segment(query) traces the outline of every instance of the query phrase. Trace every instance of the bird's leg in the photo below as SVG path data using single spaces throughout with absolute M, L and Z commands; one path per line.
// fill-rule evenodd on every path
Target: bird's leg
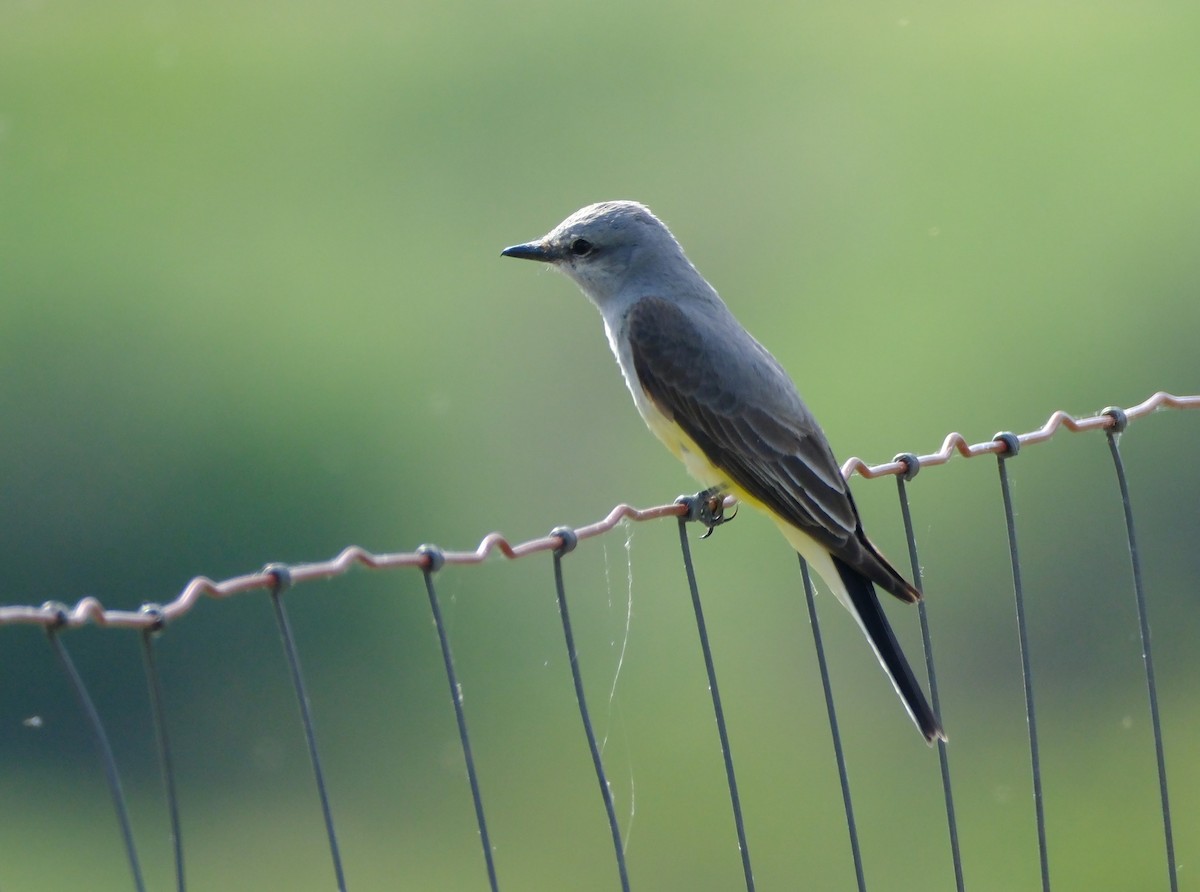
M 736 507 L 732 515 L 726 516 L 724 507 L 725 489 L 720 486 L 714 486 L 702 491 L 695 496 L 696 518 L 707 529 L 700 539 L 708 538 L 716 527 L 732 520 L 736 517 L 737 512 Z

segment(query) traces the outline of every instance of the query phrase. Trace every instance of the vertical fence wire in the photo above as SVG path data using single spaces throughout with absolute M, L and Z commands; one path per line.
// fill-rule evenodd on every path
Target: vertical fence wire
M 723 709 L 705 621 L 687 535 L 687 522 L 696 511 L 696 502 L 693 498 L 689 503 L 689 514 L 680 517 L 678 523 L 681 548 L 709 686 L 724 764 L 747 892 L 753 892 L 755 887 L 751 862 L 746 837 L 742 810 Z
M 184 892 L 186 886 L 182 838 L 173 760 L 165 717 L 162 688 L 154 650 L 154 638 L 158 629 L 148 629 L 141 633 L 143 661 L 146 676 L 155 735 L 171 830 L 176 888 L 177 892 Z
M 323 816 L 338 892 L 346 892 L 346 883 L 326 785 L 319 755 L 310 704 L 291 627 L 281 598 L 282 592 L 291 585 L 290 571 L 284 565 L 270 565 L 265 569 L 274 577 L 275 583 L 269 591 L 298 703 Z
M 798 554 L 803 584 L 827 709 L 829 723 L 839 776 L 852 855 L 859 892 L 865 892 L 866 888 L 860 845 L 843 749 L 834 701 L 815 603 L 813 587 L 807 562 Z
M 937 744 L 951 852 L 957 892 L 965 892 L 957 820 L 951 782 L 946 740 L 938 740 Z M 904 455 L 897 458 L 904 461 L 908 469 L 905 474 L 897 476 L 898 495 L 908 547 L 913 585 L 923 594 L 923 579 L 911 516 L 906 484 L 917 472 L 919 464 L 915 455 Z M 929 683 L 931 705 L 936 716 L 942 717 L 942 712 L 932 650 L 932 638 L 927 616 L 926 603 L 923 598 L 918 604 L 922 641 Z
M 579 710 L 595 772 L 600 786 L 614 848 L 622 891 L 629 892 L 629 881 L 623 843 L 613 801 L 611 786 L 607 778 L 586 701 L 578 656 L 568 612 L 562 568 L 562 557 L 576 547 L 578 538 L 574 531 L 565 527 L 557 527 L 550 534 L 558 537 L 562 544 L 553 551 L 553 567 L 557 601 Z
M 1114 418 L 1114 424 L 1106 433 L 1121 496 L 1131 563 L 1133 581 L 1156 756 L 1167 866 L 1171 892 L 1178 892 L 1178 882 L 1163 741 L 1151 647 L 1151 636 L 1131 501 L 1125 470 L 1118 443 L 1120 435 L 1126 428 L 1128 420 L 1123 410 L 1112 406 L 1103 412 Z
M 498 882 L 474 759 L 470 743 L 462 697 L 462 690 L 456 674 L 451 650 L 433 580 L 433 574 L 444 565 L 444 553 L 433 546 L 423 545 L 417 551 L 428 559 L 423 569 L 424 581 L 443 658 L 444 666 L 453 705 L 479 832 L 490 888 L 494 892 L 498 891 Z
M 58 630 L 52 627 L 47 630 L 48 640 L 70 682 L 93 733 L 116 814 L 135 888 L 139 892 L 144 892 L 145 886 L 134 842 L 130 819 L 112 748 L 97 710 L 76 667 L 58 634 Z
M 1020 442 L 1016 434 L 1002 431 L 994 438 L 1005 443 L 1006 449 L 998 454 L 998 467 L 1009 546 L 1014 588 L 1014 599 L 1018 629 L 1029 742 L 1041 879 L 1043 892 L 1050 892 L 1050 881 L 1038 739 L 1034 704 L 1033 683 L 1028 641 L 1022 582 L 1014 513 L 1007 471 L 1007 461 L 1018 454 Z

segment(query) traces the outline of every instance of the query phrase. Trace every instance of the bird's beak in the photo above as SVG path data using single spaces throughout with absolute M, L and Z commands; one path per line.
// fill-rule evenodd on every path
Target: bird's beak
M 506 248 L 501 252 L 503 256 L 545 262 L 549 262 L 555 259 L 553 254 L 543 242 L 532 242 L 524 244 L 516 245 Z

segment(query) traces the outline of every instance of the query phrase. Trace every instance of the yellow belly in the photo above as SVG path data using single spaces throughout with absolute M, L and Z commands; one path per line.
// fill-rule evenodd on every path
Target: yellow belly
M 675 423 L 654 409 L 650 412 L 642 412 L 643 416 L 649 428 L 677 459 L 683 462 L 689 473 L 706 487 L 723 486 L 728 488 L 729 482 L 722 471 L 710 462 L 694 441 Z
M 762 512 L 774 522 L 788 542 L 826 583 L 840 601 L 854 613 L 844 586 L 841 581 L 828 550 L 802 530 L 784 519 L 733 481 L 718 467 L 711 462 L 694 441 L 676 424 L 651 405 L 651 411 L 642 413 L 649 428 L 685 466 L 690 474 L 706 487 L 719 487 L 737 498 L 739 502 Z

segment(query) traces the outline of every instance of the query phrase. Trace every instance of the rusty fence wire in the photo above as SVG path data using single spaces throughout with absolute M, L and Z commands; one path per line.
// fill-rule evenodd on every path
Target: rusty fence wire
M 689 523 L 701 518 L 706 504 L 700 495 L 645 509 L 619 504 L 602 520 L 577 528 L 557 527 L 544 537 L 514 544 L 498 533 L 489 534 L 472 551 L 448 551 L 428 544 L 413 552 L 377 554 L 352 545 L 327 562 L 266 565 L 262 571 L 219 581 L 196 576 L 174 600 L 130 611 L 106 609 L 96 597 L 85 597 L 73 605 L 51 602 L 36 606 L 0 606 L 0 627 L 39 624 L 78 701 L 93 737 L 110 794 L 134 890 L 146 889 L 122 783 L 103 721 L 66 646 L 64 632 L 87 625 L 138 630 L 173 845 L 174 885 L 180 891 L 187 887 L 184 838 L 168 724 L 164 715 L 165 696 L 155 656 L 155 641 L 205 598 L 221 599 L 261 589 L 269 593 L 298 705 L 327 839 L 333 881 L 339 890 L 349 889 L 301 663 L 285 605 L 285 591 L 303 583 L 340 576 L 357 566 L 378 570 L 409 568 L 422 573 L 443 660 L 482 851 L 482 872 L 493 891 L 503 886 L 494 860 L 482 793 L 449 635 L 443 617 L 435 578 L 443 566 L 479 564 L 496 552 L 512 560 L 544 552 L 552 554 L 556 596 L 578 709 L 612 840 L 617 886 L 629 891 L 631 883 L 610 783 L 588 706 L 568 608 L 565 559 L 580 541 L 606 534 L 625 521 L 642 522 L 674 518 L 678 525 L 683 563 L 694 612 L 726 776 L 732 819 L 746 890 L 755 890 L 755 879 L 725 717 L 687 533 Z M 1025 447 L 1047 441 L 1060 430 L 1102 432 L 1107 439 L 1123 513 L 1153 739 L 1161 810 L 1164 888 L 1178 892 L 1179 884 L 1166 759 L 1151 643 L 1150 626 L 1132 499 L 1118 442 L 1130 423 L 1161 409 L 1200 409 L 1200 395 L 1178 396 L 1161 392 L 1130 408 L 1110 407 L 1095 415 L 1078 419 L 1058 410 L 1040 428 L 1021 434 L 1002 432 L 990 440 L 972 445 L 958 433 L 948 435 L 939 450 L 925 455 L 901 453 L 890 462 L 872 466 L 855 457 L 844 463 L 844 476 L 895 477 L 913 578 L 920 589 L 922 574 L 906 487 L 922 469 L 948 462 L 955 454 L 967 458 L 991 455 L 997 459 L 1002 510 L 1006 526 L 1022 671 L 1041 887 L 1051 890 L 1051 845 L 1046 828 L 1041 765 L 1018 540 L 1018 514 L 1010 484 L 1008 465 Z M 825 699 L 857 889 L 867 889 L 849 779 L 808 568 L 799 560 Z M 954 887 L 960 891 L 970 887 L 962 861 L 947 743 L 937 743 Z M 920 602 L 919 615 L 927 678 L 934 711 L 941 711 L 926 605 Z

